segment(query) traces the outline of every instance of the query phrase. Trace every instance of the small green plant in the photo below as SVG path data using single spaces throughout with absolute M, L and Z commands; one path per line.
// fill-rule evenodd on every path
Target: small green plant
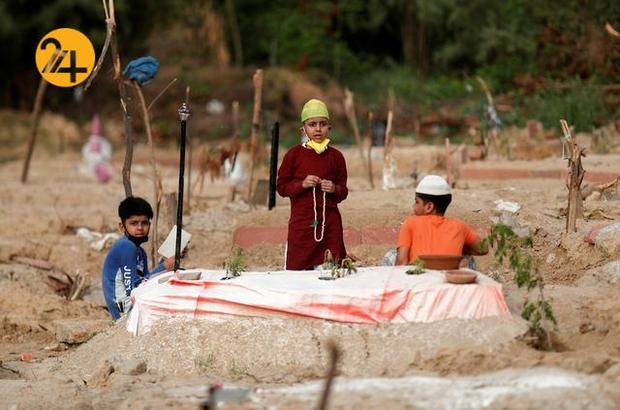
M 214 354 L 213 353 L 209 353 L 206 357 L 203 358 L 199 358 L 195 359 L 195 364 L 202 373 L 207 373 L 211 372 L 215 369 L 215 365 L 216 359 Z
M 408 265 L 412 266 L 406 272 L 406 274 L 413 275 L 418 275 L 424 273 L 425 267 L 424 263 L 421 259 L 417 258 Z
M 348 257 L 346 257 L 341 261 L 340 266 L 340 273 L 339 271 L 340 276 L 338 277 L 343 277 L 349 275 L 353 273 L 357 273 L 357 267 L 355 266 L 353 261 Z
M 225 278 L 228 279 L 240 276 L 242 272 L 247 271 L 247 266 L 245 256 L 240 248 L 234 248 L 231 257 L 224 263 L 224 267 L 226 274 Z
M 544 281 L 532 256 L 530 250 L 534 243 L 530 236 L 523 238 L 518 236 L 511 227 L 501 223 L 492 225 L 490 234 L 484 241 L 495 248 L 494 257 L 500 265 L 507 259 L 509 268 L 514 272 L 514 281 L 519 288 L 525 287 L 528 292 L 538 288 L 537 301 L 526 300 L 521 315 L 529 324 L 531 333 L 534 337 L 534 346 L 544 350 L 552 350 L 552 344 L 550 336 L 551 324 L 554 329 L 558 325 L 551 306 L 544 296 Z
M 332 253 L 329 249 L 327 249 L 324 254 L 324 260 L 321 266 L 323 270 L 332 270 L 335 264 Z
M 343 259 L 340 263 L 334 260 L 333 255 L 329 249 L 325 251 L 323 264 L 321 266 L 323 270 L 330 272 L 330 276 L 322 276 L 318 279 L 328 279 L 332 280 L 334 279 L 343 277 L 357 272 L 357 268 L 354 263 L 351 259 L 347 257 Z

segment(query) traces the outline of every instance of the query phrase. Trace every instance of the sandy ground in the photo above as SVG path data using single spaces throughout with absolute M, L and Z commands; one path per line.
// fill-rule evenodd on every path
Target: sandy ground
M 578 221 L 578 232 L 564 235 L 564 220 L 560 215 L 566 203 L 565 182 L 557 179 L 458 181 L 448 215 L 479 225 L 490 226 L 496 199 L 519 202 L 521 209 L 514 221 L 533 235 L 536 254 L 559 325 L 553 335 L 554 351 L 544 352 L 534 349 L 523 339 L 527 326 L 519 316 L 526 294 L 512 283 L 511 273 L 495 265 L 491 256 L 477 258 L 479 268 L 502 283 L 513 319 L 491 318 L 479 321 L 448 321 L 426 324 L 355 326 L 308 320 L 240 320 L 220 323 L 164 322 L 144 336 L 132 337 L 121 324 L 112 324 L 102 303 L 99 271 L 106 251 L 95 251 L 75 231 L 81 227 L 103 233 L 116 231 L 116 206 L 124 195 L 119 171 L 110 183 L 103 185 L 75 171 L 80 159 L 76 153 L 55 157 L 35 152 L 27 185 L 20 184 L 21 161 L 0 164 L 0 392 L 3 408 L 195 408 L 208 397 L 208 384 L 223 381 L 234 397 L 238 387 L 249 390 L 246 400 L 228 402 L 225 408 L 314 408 L 318 402 L 327 365 L 327 341 L 336 341 L 343 353 L 331 403 L 334 408 L 615 408 L 620 407 L 620 317 L 618 258 L 582 241 L 585 233 L 596 224 L 620 221 L 620 197 L 617 193 L 604 200 L 589 199 L 585 204 L 588 221 Z M 231 183 L 207 180 L 202 190 L 195 190 L 184 224 L 194 235 L 185 267 L 219 268 L 231 252 L 233 230 L 239 226 L 284 226 L 288 220 L 289 202 L 280 198 L 273 210 L 225 200 Z M 345 227 L 397 226 L 411 210 L 414 181 L 409 176 L 414 168 L 417 173 L 437 171 L 443 147 L 397 147 L 398 190 L 370 189 L 355 149 L 344 149 L 350 172 L 350 196 L 340 207 Z M 70 302 L 55 294 L 45 283 L 47 275 L 75 274 L 77 270 L 91 279 L 84 297 Z M 104 330 L 85 343 L 61 342 L 58 327 L 67 318 L 84 324 L 104 323 Z M 283 246 L 263 245 L 245 251 L 252 271 L 282 266 Z M 134 193 L 151 200 L 152 188 L 146 147 L 139 146 L 132 176 Z M 561 160 L 487 162 L 475 166 L 495 168 L 498 164 L 513 168 L 560 169 L 566 166 Z M 379 265 L 388 246 L 361 245 L 348 248 L 363 265 Z M 174 192 L 177 180 L 174 151 L 157 153 L 167 166 L 160 168 L 165 192 Z M 600 155 L 589 158 L 585 169 L 618 172 L 618 155 Z M 16 262 L 18 256 L 50 261 L 54 269 L 47 271 Z M 373 152 L 377 186 L 382 152 Z M 170 225 L 162 218 L 159 235 L 163 239 Z M 122 155 L 114 157 L 114 170 L 121 171 Z M 33 361 L 20 361 L 20 353 L 32 353 Z M 265 168 L 258 175 L 266 178 Z

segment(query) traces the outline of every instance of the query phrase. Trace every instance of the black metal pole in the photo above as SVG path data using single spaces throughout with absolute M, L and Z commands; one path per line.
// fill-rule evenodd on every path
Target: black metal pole
M 277 170 L 278 160 L 279 138 L 279 122 L 275 122 L 272 128 L 271 154 L 270 161 L 270 169 L 269 190 L 268 209 L 270 210 L 275 207 L 276 197 L 276 184 Z
M 174 270 L 177 271 L 180 267 L 180 263 L 182 228 L 183 205 L 184 193 L 184 181 L 185 159 L 186 133 L 186 124 L 190 114 L 190 110 L 184 102 L 178 110 L 181 122 L 180 160 L 179 167 L 179 177 L 177 203 L 177 219 L 176 223 L 177 229 L 176 234 L 175 259 Z

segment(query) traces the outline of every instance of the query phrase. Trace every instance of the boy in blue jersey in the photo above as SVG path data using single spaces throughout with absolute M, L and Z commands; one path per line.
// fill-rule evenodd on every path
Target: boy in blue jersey
M 146 200 L 136 197 L 128 197 L 119 203 L 118 214 L 120 219 L 119 228 L 124 236 L 116 241 L 105 258 L 102 275 L 102 285 L 104 295 L 109 312 L 114 320 L 119 319 L 122 313 L 130 311 L 131 306 L 130 294 L 132 290 L 145 280 L 149 278 L 151 274 L 148 269 L 146 252 L 140 245 L 147 241 L 153 212 L 151 206 Z M 162 260 L 152 273 L 172 270 L 174 266 L 174 258 L 167 258 Z

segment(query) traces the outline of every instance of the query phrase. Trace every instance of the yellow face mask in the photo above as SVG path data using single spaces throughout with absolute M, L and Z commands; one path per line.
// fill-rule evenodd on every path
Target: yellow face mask
M 327 148 L 330 141 L 330 139 L 326 138 L 321 142 L 317 142 L 313 140 L 308 140 L 310 141 L 306 142 L 306 146 L 312 149 L 318 154 L 320 154 L 324 152 Z

